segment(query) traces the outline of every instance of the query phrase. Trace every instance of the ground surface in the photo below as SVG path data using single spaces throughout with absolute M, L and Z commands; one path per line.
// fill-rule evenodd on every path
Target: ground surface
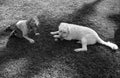
M 0 78 L 120 78 L 120 51 L 114 51 L 107 47 L 99 44 L 91 45 L 93 46 L 88 46 L 88 51 L 86 52 L 79 52 L 77 53 L 73 51 L 76 48 L 81 47 L 81 45 L 75 43 L 75 41 L 61 41 L 55 42 L 51 35 L 49 34 L 51 31 L 55 31 L 60 23 L 61 22 L 66 22 L 87 26 L 92 28 L 98 33 L 101 38 L 107 41 L 109 41 L 108 40 L 117 44 L 120 46 L 120 27 L 119 29 L 120 23 L 120 1 L 118 0 L 33 0 L 0 0 L 0 48 Z M 26 19 L 36 15 L 39 17 L 40 24 L 39 28 L 40 36 L 34 36 L 33 38 L 35 39 L 36 43 L 31 45 L 31 44 L 24 39 L 20 39 L 15 37 L 11 37 L 8 41 L 7 38 L 8 36 L 4 35 L 3 31 L 7 26 L 16 21 L 22 19 Z M 2 47 L 7 44 L 7 47 Z

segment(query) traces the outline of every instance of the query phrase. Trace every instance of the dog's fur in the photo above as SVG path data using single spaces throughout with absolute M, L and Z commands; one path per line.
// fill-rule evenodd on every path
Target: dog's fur
M 26 39 L 31 43 L 32 43 L 36 42 L 32 39 L 28 37 L 28 35 L 30 32 L 34 32 L 35 35 L 39 35 L 39 33 L 37 33 L 37 29 L 38 29 L 39 22 L 37 17 L 33 18 L 28 19 L 30 20 L 20 20 L 13 24 L 9 26 L 6 30 L 6 31 L 11 30 L 13 31 L 9 34 L 11 35 L 9 36 L 14 35 L 21 38 L 22 37 Z
M 76 43 L 81 43 L 82 44 L 82 48 L 75 49 L 74 51 L 78 52 L 79 51 L 87 51 L 87 45 L 91 45 L 96 43 L 97 42 L 105 45 L 110 47 L 111 48 L 116 50 L 117 48 L 118 50 L 118 46 L 116 44 L 109 42 L 107 42 L 103 41 L 93 29 L 83 26 L 75 25 L 76 24 L 61 23 L 59 26 L 59 30 L 54 32 L 51 32 L 51 34 L 55 36 L 52 36 L 56 39 L 55 40 L 58 38 L 64 39 L 67 40 L 80 40 Z

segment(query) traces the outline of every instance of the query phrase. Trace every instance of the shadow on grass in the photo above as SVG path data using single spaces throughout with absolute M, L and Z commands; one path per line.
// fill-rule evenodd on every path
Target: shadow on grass
M 116 24 L 118 28 L 115 33 L 115 40 L 116 44 L 120 47 L 120 34 L 119 36 L 120 32 L 120 14 L 116 14 L 108 16 L 108 19 L 112 20 L 112 21 L 116 23 L 114 24 Z
M 92 14 L 96 13 L 96 6 L 103 1 L 105 0 L 96 0 L 92 2 L 87 4 L 84 4 L 82 8 L 75 11 L 72 15 L 72 23 L 85 26 L 88 26 L 88 18 L 86 18 Z M 90 23 L 89 22 L 89 24 L 90 24 Z

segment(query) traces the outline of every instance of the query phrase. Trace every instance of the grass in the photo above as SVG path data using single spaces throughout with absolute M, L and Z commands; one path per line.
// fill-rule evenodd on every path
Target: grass
M 87 0 L 74 0 L 76 1 L 70 0 L 36 0 L 33 2 L 30 0 L 11 0 L 5 1 L 3 0 L 0 9 L 2 13 L 0 15 L 2 18 L 0 22 L 1 24 L 0 28 L 1 27 L 3 28 L 7 26 L 12 22 L 22 19 L 26 19 L 32 16 L 37 15 L 38 15 L 40 23 L 39 30 L 40 36 L 30 36 L 37 42 L 34 44 L 30 44 L 27 40 L 18 38 L 16 37 L 11 37 L 8 42 L 7 44 L 7 48 L 4 49 L 0 51 L 0 59 L 1 57 L 0 64 L 0 77 L 2 78 L 6 77 L 7 78 L 119 78 L 120 76 L 120 69 L 119 65 L 120 61 L 119 62 L 120 57 L 119 50 L 116 52 L 105 46 L 98 44 L 88 46 L 88 51 L 86 52 L 79 52 L 77 53 L 73 51 L 76 47 L 77 48 L 82 46 L 80 44 L 76 44 L 76 41 L 65 41 L 67 40 L 55 42 L 53 38 L 50 34 L 51 31 L 56 31 L 60 22 L 67 22 L 82 25 L 88 26 L 92 28 L 97 31 L 101 38 L 105 40 L 110 40 L 114 42 L 115 42 L 114 37 L 115 28 L 118 26 L 119 20 L 118 23 L 114 23 L 114 22 L 113 18 L 109 19 L 106 17 L 108 17 L 110 13 L 106 14 L 105 15 L 106 12 L 99 11 L 100 3 L 105 2 L 100 0 L 93 2 L 93 0 L 89 0 L 91 2 L 87 2 L 90 4 L 85 4 L 83 3 L 89 1 Z M 113 6 L 114 2 L 110 4 Z M 112 9 L 108 7 L 107 7 L 107 9 Z M 116 15 L 116 12 L 113 13 Z M 116 42 L 119 41 L 118 39 Z

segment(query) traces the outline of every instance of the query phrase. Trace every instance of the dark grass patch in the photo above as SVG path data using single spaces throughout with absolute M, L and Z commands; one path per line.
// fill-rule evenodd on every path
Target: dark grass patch
M 117 26 L 118 28 L 115 33 L 115 41 L 118 46 L 120 46 L 120 35 L 119 37 L 120 31 L 120 14 L 115 14 L 113 15 L 109 15 L 108 18 L 109 19 L 114 22 Z
M 82 8 L 77 10 L 73 13 L 72 22 L 73 23 L 80 25 L 87 26 L 85 25 L 89 25 L 85 23 L 87 23 L 87 19 L 89 18 L 86 18 L 92 14 L 96 13 L 96 9 L 95 11 L 96 8 L 95 7 L 100 3 L 105 0 L 97 0 L 90 3 L 86 4 L 84 4 Z

